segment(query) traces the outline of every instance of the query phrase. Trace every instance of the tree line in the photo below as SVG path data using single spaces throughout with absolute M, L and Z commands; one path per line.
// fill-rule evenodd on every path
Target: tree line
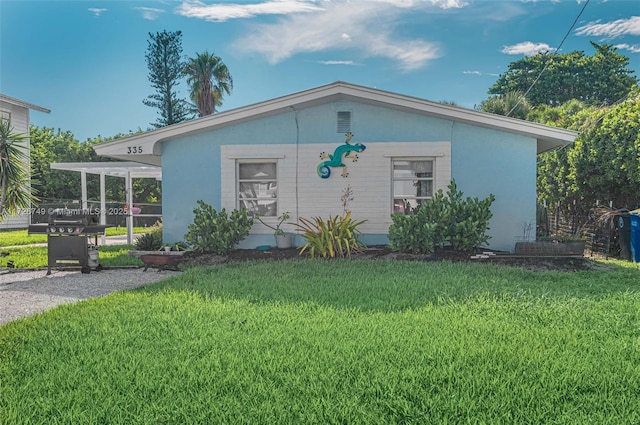
M 539 201 L 552 205 L 560 205 L 562 211 L 585 215 L 596 204 L 632 209 L 640 207 L 640 89 L 633 70 L 628 68 L 629 58 L 622 55 L 610 44 L 599 45 L 592 42 L 595 52 L 592 57 L 576 51 L 564 54 L 541 53 L 511 63 L 506 71 L 487 92 L 492 95 L 477 107 L 482 111 L 511 116 L 548 125 L 574 130 L 580 132 L 574 143 L 566 147 L 540 154 L 538 158 L 537 190 Z

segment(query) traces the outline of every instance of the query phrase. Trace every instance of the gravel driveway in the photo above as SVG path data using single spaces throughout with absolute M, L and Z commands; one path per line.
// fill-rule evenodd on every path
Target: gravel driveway
M 130 289 L 161 280 L 180 273 L 173 271 L 161 271 L 151 270 L 144 272 L 140 269 L 111 269 L 83 274 L 79 271 L 53 271 L 48 277 L 45 270 L 7 273 L 0 274 L 0 325 L 15 319 L 35 314 L 65 303 L 71 303 L 90 298 L 106 295 L 113 292 Z

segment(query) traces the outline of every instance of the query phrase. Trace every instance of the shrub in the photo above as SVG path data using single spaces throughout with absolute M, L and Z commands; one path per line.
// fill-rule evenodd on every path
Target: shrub
M 303 231 L 302 237 L 307 241 L 300 249 L 299 253 L 303 254 L 307 249 L 312 259 L 317 255 L 326 258 L 330 258 L 350 256 L 352 252 L 360 250 L 364 246 L 358 239 L 361 232 L 356 228 L 367 220 L 358 221 L 352 220 L 350 212 L 346 212 L 343 216 L 330 217 L 326 220 L 319 217 L 315 217 L 311 220 L 300 217 L 299 222 L 296 226 Z
M 475 198 L 468 197 L 463 200 L 463 192 L 458 190 L 454 180 L 449 184 L 446 196 L 441 199 L 444 205 L 444 222 L 446 226 L 444 233 L 445 241 L 452 246 L 453 250 L 466 251 L 473 250 L 486 243 L 490 238 L 486 233 L 492 214 L 489 209 L 495 198 L 493 194 L 482 200 Z
M 396 251 L 418 253 L 431 253 L 438 247 L 449 245 L 455 250 L 464 251 L 470 251 L 476 249 L 487 242 L 490 238 L 486 233 L 491 216 L 490 207 L 495 199 L 493 194 L 482 200 L 469 197 L 463 200 L 463 192 L 458 190 L 454 180 L 449 184 L 446 196 L 440 190 L 420 207 L 414 215 L 392 214 L 392 224 L 389 229 L 388 237 L 390 248 Z
M 190 244 L 193 249 L 198 252 L 209 252 L 221 255 L 227 254 L 234 249 L 235 245 L 248 235 L 254 220 L 247 216 L 247 209 L 233 210 L 229 216 L 224 208 L 219 213 L 211 206 L 201 200 L 197 200 L 198 207 L 194 209 L 195 218 L 193 223 L 188 226 L 188 232 L 185 236 L 186 242 Z
M 151 230 L 137 237 L 134 243 L 135 249 L 143 251 L 153 251 L 157 250 L 161 248 L 163 243 L 162 228 L 162 223 L 158 222 L 152 226 Z
M 393 222 L 389 229 L 388 237 L 390 248 L 394 251 L 416 253 L 434 253 L 436 240 L 435 234 L 439 226 L 434 222 L 428 222 L 418 219 L 417 215 L 392 214 L 392 220 Z M 423 210 L 421 208 L 418 213 Z

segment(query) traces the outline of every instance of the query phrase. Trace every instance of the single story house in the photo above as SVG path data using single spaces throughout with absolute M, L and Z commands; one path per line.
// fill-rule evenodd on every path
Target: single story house
M 29 136 L 30 114 L 30 110 L 33 110 L 50 114 L 50 110 L 0 93 L 0 119 L 4 121 L 9 120 L 14 131 L 12 132 Z M 28 209 L 24 214 L 20 214 L 16 216 L 11 216 L 4 220 L 0 221 L 0 229 L 19 228 L 26 228 L 30 223 L 30 215 Z M 28 137 L 23 143 L 27 149 L 27 153 L 29 153 L 30 144 Z
M 327 217 L 343 213 L 342 195 L 348 186 L 354 197 L 347 205 L 354 219 L 367 221 L 360 227 L 363 233 L 362 241 L 368 245 L 386 244 L 392 212 L 408 212 L 441 188 L 444 192 L 453 178 L 466 196 L 484 198 L 493 193 L 496 199 L 492 206 L 489 248 L 512 251 L 516 237 L 523 236 L 523 227 L 536 221 L 536 158 L 539 153 L 574 142 L 577 132 L 476 111 L 343 82 L 334 83 L 95 146 L 98 155 L 161 166 L 163 175 L 162 195 L 164 240 L 169 243 L 183 240 L 198 200 L 228 211 L 244 207 L 274 224 L 280 214 L 287 212 L 292 216 L 283 229 L 294 233 L 298 218 Z M 249 248 L 273 243 L 273 231 L 256 221 L 250 234 L 238 247 Z M 304 241 L 298 236 L 296 242 L 299 246 Z

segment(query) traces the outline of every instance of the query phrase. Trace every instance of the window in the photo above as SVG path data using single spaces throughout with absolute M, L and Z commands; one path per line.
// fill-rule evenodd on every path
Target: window
M 434 159 L 395 159 L 392 161 L 393 167 L 393 212 L 397 213 L 412 214 L 422 204 L 433 196 L 434 180 Z
M 337 111 L 337 133 L 346 133 L 351 131 L 351 111 Z
M 3 110 L 0 110 L 0 120 L 3 122 L 7 121 L 8 122 L 12 121 L 11 120 L 11 112 Z
M 254 216 L 277 217 L 278 192 L 277 187 L 277 171 L 276 162 L 243 162 L 237 162 L 237 177 L 238 209 L 246 208 L 249 216 Z

